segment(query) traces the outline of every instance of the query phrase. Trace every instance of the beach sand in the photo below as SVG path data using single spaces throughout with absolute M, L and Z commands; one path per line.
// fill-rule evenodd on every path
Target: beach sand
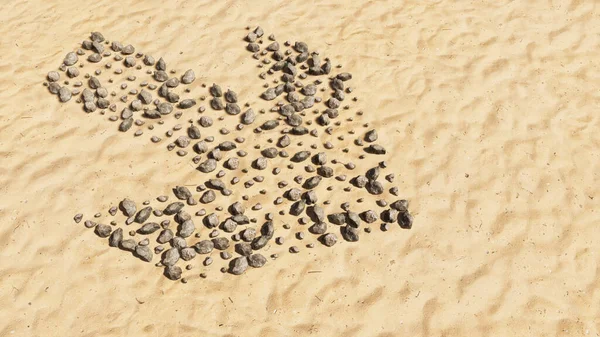
M 597 336 L 600 332 L 598 261 L 597 243 L 600 238 L 596 208 L 600 197 L 597 189 L 600 88 L 600 11 L 593 1 L 247 1 L 8 1 L 0 4 L 0 292 L 0 336 L 466 336 Z M 111 247 L 73 219 L 74 214 L 104 212 L 123 198 L 152 199 L 182 182 L 194 184 L 197 176 L 188 161 L 148 142 L 149 134 L 138 138 L 117 132 L 116 125 L 97 113 L 86 115 L 76 103 L 61 104 L 42 84 L 48 71 L 57 69 L 66 54 L 95 31 L 166 60 L 180 72 L 193 68 L 199 81 L 234 87 L 244 98 L 258 102 L 256 63 L 244 49 L 245 27 L 259 25 L 281 41 L 304 41 L 352 74 L 356 107 L 364 111 L 361 121 L 372 124 L 389 153 L 388 167 L 393 168 L 401 197 L 408 199 L 416 222 L 412 230 L 392 229 L 361 236 L 360 243 L 341 242 L 331 248 L 321 246 L 295 254 L 282 254 L 278 260 L 239 276 L 226 275 L 213 268 L 207 279 L 196 278 L 185 284 L 168 280 L 154 267 Z M 362 172 L 378 162 L 369 158 L 355 163 Z M 337 200 L 356 198 L 352 193 L 337 193 Z M 264 197 L 263 211 L 277 211 Z M 275 186 L 276 178 L 266 174 L 266 186 Z

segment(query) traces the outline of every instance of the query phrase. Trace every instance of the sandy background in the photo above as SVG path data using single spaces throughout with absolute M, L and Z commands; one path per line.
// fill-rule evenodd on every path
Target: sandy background
M 0 6 L 0 301 L 0 336 L 407 336 L 594 336 L 600 332 L 598 260 L 597 174 L 600 162 L 597 109 L 600 103 L 600 11 L 594 1 L 379 1 L 364 2 L 218 1 L 32 1 L 4 1 Z M 108 246 L 71 218 L 80 211 L 89 215 L 107 208 L 124 196 L 151 199 L 194 175 L 187 161 L 148 143 L 147 137 L 124 136 L 99 115 L 86 115 L 71 104 L 60 104 L 41 84 L 46 73 L 59 65 L 65 53 L 95 30 L 167 60 L 181 70 L 193 67 L 198 78 L 234 85 L 247 94 L 258 82 L 255 65 L 240 42 L 246 26 L 258 24 L 281 40 L 303 40 L 352 72 L 363 119 L 379 129 L 384 144 L 396 154 L 388 162 L 395 167 L 402 196 L 409 199 L 416 221 L 412 231 L 393 230 L 361 237 L 359 244 L 340 244 L 331 249 L 322 247 L 296 255 L 284 254 L 277 262 L 238 278 L 213 273 L 208 279 L 183 284 L 167 280 L 153 267 Z

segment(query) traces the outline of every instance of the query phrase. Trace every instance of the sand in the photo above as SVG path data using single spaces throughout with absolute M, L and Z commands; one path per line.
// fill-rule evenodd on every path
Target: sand
M 0 7 L 0 87 L 0 329 L 0 336 L 405 336 L 583 336 L 600 334 L 598 264 L 597 189 L 598 108 L 600 12 L 592 1 L 446 1 L 299 2 L 175 1 L 167 3 L 132 1 L 31 1 L 5 1 Z M 124 136 L 102 116 L 85 114 L 73 104 L 61 104 L 41 86 L 45 74 L 59 65 L 64 55 L 93 31 L 100 31 L 108 38 L 121 40 L 157 57 L 162 55 L 181 72 L 193 67 L 198 81 L 212 81 L 236 87 L 240 96 L 249 97 L 258 82 L 255 65 L 240 42 L 247 25 L 259 25 L 282 41 L 302 40 L 351 71 L 364 120 L 379 130 L 380 140 L 393 154 L 387 163 L 395 169 L 402 196 L 410 200 L 416 224 L 410 232 L 399 228 L 360 237 L 362 241 L 286 254 L 259 270 L 235 277 L 218 273 L 184 284 L 166 279 L 153 267 L 108 246 L 71 217 L 80 211 L 87 215 L 106 210 L 125 196 L 148 200 L 197 175 L 185 159 L 150 144 L 147 137 Z M 362 172 L 375 163 L 356 161 Z

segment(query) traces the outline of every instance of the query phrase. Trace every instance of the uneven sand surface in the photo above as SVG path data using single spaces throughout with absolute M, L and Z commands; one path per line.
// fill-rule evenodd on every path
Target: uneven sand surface
M 3 2 L 0 7 L 0 270 L 0 336 L 431 336 L 591 336 L 600 334 L 597 242 L 600 237 L 597 212 L 598 116 L 600 77 L 600 11 L 592 1 L 415 1 L 329 2 L 256 1 L 82 2 L 33 0 Z M 282 255 L 276 262 L 238 277 L 212 272 L 209 277 L 184 284 L 166 279 L 154 267 L 111 248 L 71 218 L 80 211 L 87 215 L 106 210 L 125 196 L 149 200 L 198 174 L 184 159 L 150 144 L 147 138 L 122 134 L 100 114 L 85 114 L 73 104 L 62 104 L 41 85 L 47 72 L 58 67 L 64 55 L 95 30 L 167 60 L 181 71 L 193 67 L 198 80 L 228 84 L 249 98 L 258 82 L 256 65 L 240 43 L 248 26 L 259 25 L 282 41 L 303 40 L 350 71 L 363 120 L 379 130 L 380 142 L 390 150 L 388 165 L 395 168 L 402 198 L 409 198 L 416 225 L 408 231 L 398 228 L 361 236 L 361 241 Z M 377 163 L 356 161 L 361 172 Z

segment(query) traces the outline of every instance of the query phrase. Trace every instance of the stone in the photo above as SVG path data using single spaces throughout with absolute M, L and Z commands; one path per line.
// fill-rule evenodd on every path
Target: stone
M 163 210 L 163 213 L 166 215 L 174 215 L 178 213 L 185 205 L 183 202 L 174 202 L 170 204 Z
M 109 246 L 114 247 L 119 247 L 123 239 L 123 230 L 122 228 L 118 228 L 110 234 L 109 241 Z
M 228 239 L 224 237 L 220 237 L 212 239 L 213 245 L 214 243 L 214 248 L 220 250 L 224 250 L 228 248 L 230 244 L 229 239 Z
M 169 279 L 175 281 L 181 278 L 182 273 L 182 269 L 178 266 L 171 265 L 173 266 L 166 266 L 164 270 L 164 275 Z
M 407 229 L 411 229 L 413 224 L 413 219 L 412 215 L 408 212 L 400 212 L 398 216 L 398 222 L 401 228 Z
M 176 186 L 173 190 L 174 195 L 179 199 L 182 200 L 186 200 L 192 196 L 192 194 L 190 190 L 186 187 L 184 186 Z
M 347 225 L 348 226 L 343 226 L 341 229 L 342 236 L 346 241 L 351 242 L 355 242 L 359 240 L 359 233 L 358 229 Z
M 181 259 L 185 261 L 189 261 L 196 257 L 196 251 L 193 249 L 195 248 L 187 247 L 182 249 L 181 248 L 180 255 Z
M 252 124 L 255 120 L 256 116 L 255 112 L 251 109 L 249 109 L 243 113 L 241 117 L 241 123 L 247 125 Z
M 107 238 L 110 234 L 112 231 L 112 227 L 111 227 L 108 225 L 98 224 L 94 230 L 94 233 L 100 237 L 103 238 Z
M 142 223 L 144 223 L 150 216 L 152 211 L 152 207 L 148 207 L 150 206 L 146 207 L 145 207 L 138 212 L 135 216 L 135 217 L 134 221 L 141 224 Z
M 178 235 L 184 238 L 186 238 L 192 235 L 195 230 L 195 225 L 191 219 L 187 220 L 180 224 L 179 228 L 178 229 Z
M 374 167 L 368 170 L 367 171 L 365 175 L 368 180 L 377 180 L 380 174 L 380 170 L 378 166 L 376 167 Z
M 306 43 L 302 42 L 295 42 L 294 47 L 295 50 L 300 53 L 307 52 L 308 52 L 308 47 Z
M 344 72 L 346 73 L 341 73 L 336 76 L 336 78 L 344 82 L 349 80 L 352 79 L 352 75 L 350 73 Z
M 234 275 L 240 275 L 244 273 L 248 268 L 249 265 L 246 257 L 239 257 L 232 259 L 229 265 L 229 272 Z
M 406 200 L 398 200 L 390 204 L 390 206 L 391 208 L 400 212 L 407 212 L 408 208 L 408 201 Z
M 188 109 L 196 105 L 196 101 L 193 99 L 185 99 L 180 102 L 179 103 L 179 108 L 184 109 Z
M 274 100 L 278 95 L 277 96 L 276 92 L 274 88 L 270 88 L 261 94 L 261 96 L 262 98 L 268 101 Z
M 368 192 L 374 195 L 379 195 L 383 193 L 384 189 L 381 183 L 377 181 L 371 180 L 373 181 L 369 181 L 365 186 Z
M 297 163 L 302 162 L 309 158 L 311 154 L 309 151 L 299 151 L 292 156 L 291 161 Z
M 303 187 L 307 189 L 313 189 L 317 187 L 321 181 L 322 179 L 322 177 L 317 175 L 318 176 L 314 176 L 308 179 L 304 182 Z
M 164 252 L 162 256 L 161 263 L 166 266 L 170 266 L 175 265 L 180 258 L 180 253 L 178 249 L 176 248 L 171 248 Z
M 145 224 L 137 230 L 137 233 L 145 235 L 151 234 L 155 232 L 160 229 L 161 229 L 161 227 L 158 223 L 150 222 Z
M 235 245 L 235 252 L 242 256 L 250 256 L 253 252 L 252 248 L 250 243 L 246 242 L 240 242 Z
M 168 228 L 163 230 L 162 230 L 158 237 L 157 238 L 157 242 L 161 244 L 164 244 L 172 240 L 174 236 L 173 232 L 169 229 Z
M 362 212 L 360 215 L 363 220 L 367 223 L 373 223 L 378 220 L 378 216 L 377 213 L 372 210 L 369 210 Z
M 214 248 L 214 243 L 210 240 L 203 240 L 194 245 L 194 248 L 198 254 L 207 254 L 211 252 Z
M 126 240 L 122 240 L 119 246 L 120 249 L 131 252 L 134 252 L 137 245 L 135 241 L 131 239 L 124 239 Z
M 366 176 L 360 175 L 351 180 L 353 181 L 352 182 L 356 187 L 361 188 L 365 187 L 366 185 L 369 181 Z
M 306 203 L 302 200 L 300 200 L 296 202 L 290 207 L 290 214 L 296 216 L 297 216 L 303 213 L 305 209 L 306 205 Z
M 263 170 L 266 169 L 267 165 L 268 162 L 266 158 L 262 157 L 258 157 L 253 163 L 253 167 L 259 170 Z
M 329 222 L 330 222 L 336 225 L 344 225 L 346 222 L 346 214 L 342 213 L 335 213 L 327 216 Z
M 137 257 L 146 262 L 151 262 L 153 257 L 153 254 L 150 248 L 146 246 L 139 245 L 135 247 L 134 254 Z
M 72 97 L 72 93 L 69 89 L 68 87 L 61 87 L 58 92 L 59 100 L 64 103 L 65 102 L 69 101 Z
M 378 139 L 378 135 L 375 129 L 372 130 L 368 131 L 365 135 L 364 140 L 368 142 L 373 142 L 377 140 Z
M 324 222 L 317 222 L 308 228 L 310 229 L 308 229 L 310 233 L 314 234 L 319 235 L 326 233 L 327 229 L 327 224 Z
M 292 188 L 286 192 L 286 196 L 289 200 L 294 201 L 296 201 L 300 199 L 301 197 L 301 192 L 300 190 L 296 188 Z
M 243 241 L 248 242 L 250 242 L 254 240 L 256 236 L 256 230 L 253 228 L 246 228 L 240 233 L 240 237 Z
M 53 82 L 55 82 L 59 80 L 60 78 L 60 74 L 56 71 L 50 71 L 49 73 L 48 71 L 47 77 L 48 81 Z
M 217 162 L 215 159 L 209 158 L 198 166 L 198 169 L 200 172 L 207 173 L 213 172 L 216 168 L 217 166 Z
M 247 259 L 249 266 L 253 267 L 254 268 L 259 268 L 265 265 L 267 261 L 267 259 L 262 255 L 258 253 L 249 256 Z
M 230 233 L 234 232 L 237 227 L 237 223 L 230 218 L 227 218 L 221 225 L 221 227 L 225 232 Z
M 376 144 L 373 144 L 366 148 L 365 147 L 365 151 L 368 153 L 379 155 L 387 154 L 385 148 L 381 146 Z
M 194 71 L 192 69 L 188 69 L 183 75 L 181 78 L 181 82 L 184 84 L 189 84 L 191 83 L 196 79 Z
M 97 63 L 101 61 L 102 60 L 102 56 L 101 55 L 97 53 L 92 53 L 94 54 L 89 55 L 87 59 L 89 62 L 93 63 Z
M 214 213 L 210 213 L 212 214 L 208 214 L 203 220 L 204 225 L 209 228 L 216 228 L 220 222 L 217 215 Z
M 361 220 L 358 214 L 350 211 L 348 211 L 347 214 L 347 219 L 346 223 L 350 226 L 357 228 L 360 226 L 361 222 Z
M 135 48 L 130 44 L 122 48 L 121 53 L 125 55 L 129 55 L 134 53 L 135 52 Z
M 337 236 L 333 233 L 329 233 L 321 236 L 319 240 L 322 244 L 328 247 L 334 246 L 337 241 Z
M 237 93 L 231 90 L 227 90 L 227 91 L 224 96 L 225 100 L 230 103 L 236 103 L 238 102 L 238 98 Z
M 78 62 L 78 58 L 77 54 L 73 52 L 68 52 L 70 53 L 67 53 L 63 61 L 63 64 L 67 66 L 71 66 L 77 63 Z
M 241 111 L 241 109 L 238 104 L 234 103 L 227 103 L 225 107 L 225 110 L 227 114 L 232 115 L 238 115 Z
M 216 199 L 216 195 L 214 191 L 213 190 L 209 190 L 204 192 L 200 199 L 200 202 L 204 204 L 207 204 L 212 202 Z
M 214 97 L 210 102 L 211 107 L 215 110 L 222 110 L 224 109 L 224 105 L 220 98 L 216 97 Z

